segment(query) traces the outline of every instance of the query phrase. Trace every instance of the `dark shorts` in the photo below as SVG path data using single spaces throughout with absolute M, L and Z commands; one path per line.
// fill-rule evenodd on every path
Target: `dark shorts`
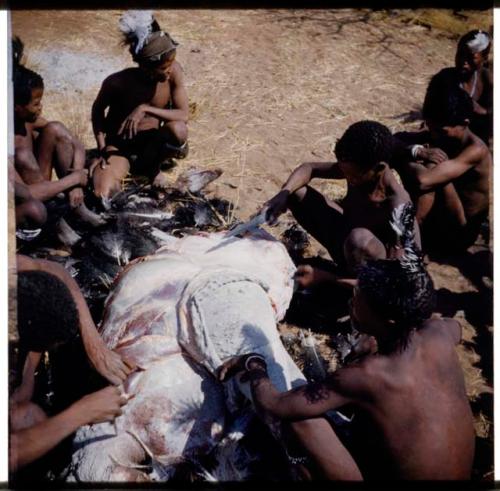
M 307 186 L 307 191 L 303 199 L 300 202 L 293 194 L 289 200 L 289 208 L 297 222 L 322 245 L 326 248 L 332 258 L 340 268 L 346 266 L 343 247 L 346 238 L 350 230 L 344 218 L 342 213 L 331 206 L 323 195 L 311 187 Z
M 184 158 L 187 154 L 187 142 L 184 146 L 179 146 L 178 142 L 174 136 L 167 130 L 160 128 L 141 131 L 132 139 L 126 139 L 119 136 L 114 136 L 106 140 L 106 145 L 116 147 L 117 150 L 111 150 L 107 152 L 109 156 L 116 155 L 127 158 L 131 165 L 131 173 L 153 177 L 160 171 L 160 167 L 163 162 L 170 158 Z

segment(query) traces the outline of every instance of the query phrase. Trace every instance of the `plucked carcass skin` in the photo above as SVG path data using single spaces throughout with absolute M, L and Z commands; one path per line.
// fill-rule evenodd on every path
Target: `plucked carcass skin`
M 233 354 L 230 350 L 246 350 L 245 338 L 248 326 L 242 326 L 239 340 L 224 346 L 217 337 L 227 337 L 227 332 L 217 332 L 218 322 L 212 322 L 210 317 L 219 313 L 210 311 L 212 292 L 220 297 L 231 288 L 244 299 L 251 293 L 260 305 L 257 317 L 251 306 L 241 309 L 229 308 L 225 331 L 240 322 L 238 315 L 246 316 L 250 323 L 261 323 L 263 346 L 248 345 L 274 359 L 279 379 L 274 380 L 283 391 L 303 382 L 304 378 L 281 344 L 275 323 L 282 319 L 291 300 L 295 268 L 284 246 L 264 231 L 256 230 L 242 238 L 227 238 L 224 233 L 192 235 L 179 239 L 171 237 L 155 254 L 141 258 L 129 264 L 118 278 L 107 300 L 101 330 L 105 343 L 141 368 L 129 376 L 124 385 L 125 392 L 134 395 L 114 424 L 106 423 L 83 427 L 77 432 L 68 481 L 118 481 L 169 480 L 177 463 L 196 460 L 196 456 L 208 453 L 226 436 L 227 392 L 214 376 L 218 364 Z M 197 323 L 209 322 L 196 335 L 203 340 L 193 338 L 192 302 L 197 302 Z M 195 289 L 196 284 L 208 287 Z

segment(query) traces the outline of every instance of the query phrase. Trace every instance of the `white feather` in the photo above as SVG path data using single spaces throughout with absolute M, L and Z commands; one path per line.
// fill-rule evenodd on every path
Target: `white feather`
M 152 31 L 153 14 L 151 10 L 129 10 L 122 15 L 119 22 L 120 30 L 127 35 L 135 35 L 137 42 L 135 49 L 136 55 L 142 48 L 146 40 Z
M 483 51 L 489 46 L 490 42 L 490 38 L 488 34 L 482 31 L 480 31 L 476 34 L 475 38 L 468 42 L 467 45 L 472 53 L 478 53 Z

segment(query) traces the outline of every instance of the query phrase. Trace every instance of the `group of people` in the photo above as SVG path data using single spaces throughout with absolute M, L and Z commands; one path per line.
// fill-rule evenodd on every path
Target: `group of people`
M 467 480 L 471 475 L 474 447 L 472 416 L 455 347 L 462 337 L 459 322 L 434 316 L 436 298 L 433 285 L 422 256 L 433 249 L 463 251 L 475 242 L 489 209 L 489 183 L 492 161 L 488 143 L 492 133 L 492 78 L 487 66 L 491 40 L 487 32 L 474 30 L 460 38 L 454 67 L 442 70 L 431 78 L 423 103 L 423 130 L 393 134 L 386 126 L 374 121 L 360 121 L 350 126 L 335 145 L 336 162 L 307 162 L 294 169 L 280 191 L 263 206 L 270 225 L 289 209 L 299 224 L 326 248 L 336 266 L 335 273 L 304 265 L 298 267 L 296 280 L 303 289 L 333 283 L 352 290 L 350 313 L 352 325 L 363 334 L 350 356 L 350 362 L 323 380 L 279 394 L 268 378 L 265 358 L 253 352 L 226 360 L 219 372 L 221 382 L 235 375 L 250 384 L 257 413 L 290 422 L 295 437 L 308 456 L 304 469 L 305 476 L 343 480 L 386 479 Z M 177 44 L 149 13 L 137 11 L 125 13 L 119 24 L 136 66 L 114 74 L 105 79 L 92 108 L 92 124 L 100 157 L 86 163 L 83 145 L 60 123 L 49 122 L 41 117 L 42 78 L 21 64 L 20 41 L 14 41 L 15 185 L 17 227 L 26 233 L 45 226 L 54 199 L 64 199 L 79 216 L 96 223 L 101 219 L 86 207 L 84 190 L 90 180 L 95 197 L 107 200 L 121 189 L 122 180 L 129 172 L 148 176 L 154 186 L 166 186 L 162 163 L 187 155 L 188 100 L 180 64 L 175 59 Z M 117 388 L 136 367 L 103 345 L 80 290 L 69 274 L 57 264 L 18 255 L 18 324 L 21 351 L 18 386 L 10 398 L 10 469 L 14 471 L 38 459 L 83 424 L 114 419 L 130 396 Z M 34 374 L 43 352 L 79 335 L 92 367 L 113 385 L 79 398 L 57 415 L 48 418 L 33 402 Z M 324 430 L 328 410 L 348 407 L 356 416 L 350 438 Z M 309 186 L 313 178 L 346 179 L 348 193 L 339 204 Z M 59 214 L 55 220 L 62 240 L 68 240 L 69 226 Z M 53 168 L 59 180 L 51 180 Z

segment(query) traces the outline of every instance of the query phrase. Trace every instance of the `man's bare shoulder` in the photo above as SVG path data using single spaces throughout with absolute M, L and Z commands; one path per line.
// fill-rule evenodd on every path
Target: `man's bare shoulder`
M 459 343 L 461 339 L 461 326 L 459 322 L 451 318 L 436 318 L 438 317 L 429 319 L 423 323 L 419 331 L 421 335 L 428 339 L 432 339 L 432 341 L 438 339 L 455 344 Z
M 329 376 L 328 385 L 334 390 L 342 394 L 349 396 L 353 396 L 371 393 L 379 385 L 378 383 L 386 370 L 386 360 L 382 357 L 369 354 L 354 362 L 346 365 L 339 369 Z
M 462 151 L 457 158 L 458 160 L 462 160 L 473 166 L 480 164 L 486 160 L 490 159 L 490 153 L 488 148 L 481 138 L 472 133 L 466 143 Z
M 105 78 L 102 85 L 108 88 L 112 88 L 121 86 L 126 82 L 130 81 L 131 77 L 134 77 L 138 69 L 135 67 L 129 67 L 117 72 L 112 74 Z

